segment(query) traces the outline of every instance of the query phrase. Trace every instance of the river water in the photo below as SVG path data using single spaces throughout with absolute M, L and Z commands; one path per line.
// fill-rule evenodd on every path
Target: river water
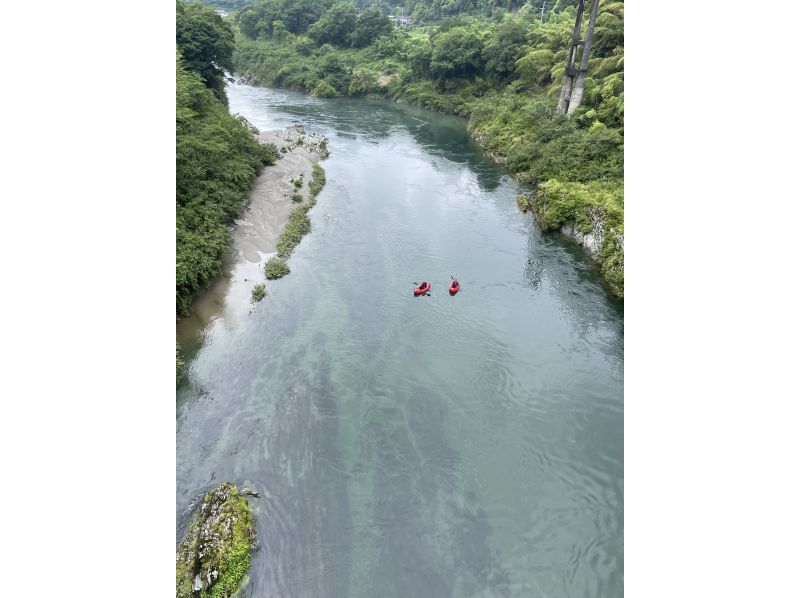
M 198 496 L 219 481 L 253 482 L 263 497 L 255 501 L 260 549 L 255 553 L 246 597 L 615 597 L 623 594 L 623 307 L 604 292 L 597 268 L 576 245 L 538 230 L 530 215 L 519 213 L 514 199 L 523 189 L 470 142 L 463 120 L 378 101 L 312 98 L 298 93 L 231 84 L 227 90 L 231 112 L 242 114 L 263 131 L 298 123 L 330 138 L 331 157 L 323 162 L 328 182 L 310 214 L 312 229 L 290 258 L 291 275 L 267 284 L 268 294 L 247 319 L 229 324 L 217 319 L 187 352 L 187 371 L 177 389 L 177 502 L 178 534 Z M 431 297 L 412 298 L 412 287 L 423 278 L 433 282 Z M 461 280 L 463 290 L 453 298 L 446 290 L 452 274 Z

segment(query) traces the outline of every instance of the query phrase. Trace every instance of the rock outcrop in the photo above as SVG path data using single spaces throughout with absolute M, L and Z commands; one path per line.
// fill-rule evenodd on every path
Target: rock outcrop
M 176 598 L 227 598 L 238 591 L 249 569 L 250 563 L 250 553 L 255 543 L 255 532 L 252 514 L 248 503 L 235 486 L 229 483 L 223 483 L 206 493 L 187 531 L 186 535 L 179 545 L 176 557 Z

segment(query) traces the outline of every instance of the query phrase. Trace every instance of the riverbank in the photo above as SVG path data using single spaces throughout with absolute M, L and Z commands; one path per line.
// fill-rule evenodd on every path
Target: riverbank
M 176 388 L 176 542 L 181 539 L 199 497 L 218 482 L 251 480 L 263 499 L 252 504 L 256 532 L 263 548 L 253 553 L 244 596 L 428 596 L 581 595 L 594 588 L 601 596 L 621 596 L 624 588 L 624 396 L 624 307 L 601 288 L 598 269 L 580 258 L 580 250 L 555 235 L 543 235 L 528 215 L 518 214 L 514 199 L 526 190 L 480 152 L 457 119 L 382 102 L 316 100 L 295 92 L 232 84 L 226 89 L 231 109 L 265 131 L 297 123 L 330 139 L 330 158 L 321 162 L 329 180 L 309 215 L 313 229 L 290 256 L 291 275 L 267 285 L 268 295 L 233 331 L 205 335 L 200 345 L 187 347 L 185 372 Z M 431 297 L 414 299 L 410 290 L 422 276 L 433 283 Z M 451 274 L 461 280 L 462 290 L 454 298 L 446 291 Z M 553 521 L 566 522 L 553 533 Z
M 405 31 L 395 30 L 366 47 L 349 47 L 345 44 L 317 43 L 304 34 L 278 36 L 262 33 L 256 40 L 238 32 L 233 66 L 244 83 L 295 90 L 321 97 L 373 97 L 417 106 L 433 111 L 467 117 L 469 134 L 491 159 L 508 169 L 517 180 L 539 187 L 552 181 L 566 190 L 563 204 L 570 204 L 569 218 L 544 230 L 565 231 L 566 236 L 584 246 L 595 261 L 599 262 L 610 294 L 624 298 L 624 231 L 621 222 L 611 222 L 605 209 L 608 187 L 615 202 L 611 211 L 623 213 L 623 149 L 624 145 L 622 11 L 619 5 L 601 8 L 603 41 L 594 45 L 583 103 L 570 118 L 555 109 L 566 57 L 564 36 L 569 36 L 574 18 L 569 9 L 552 17 L 548 23 L 508 17 L 501 24 L 469 18 L 440 27 L 426 27 Z M 587 221 L 596 221 L 597 231 L 603 233 L 602 251 L 569 230 L 583 230 Z M 449 65 L 454 46 L 467 45 L 473 61 L 459 69 Z M 598 196 L 595 183 L 602 183 L 604 190 Z
M 327 156 L 327 140 L 315 134 L 308 134 L 299 125 L 282 130 L 261 132 L 258 136 L 259 143 L 277 147 L 279 157 L 272 166 L 263 169 L 253 182 L 246 205 L 231 227 L 231 245 L 224 258 L 222 270 L 207 290 L 199 295 L 192 303 L 190 314 L 177 322 L 177 340 L 179 344 L 196 341 L 211 322 L 218 321 L 220 325 L 229 325 L 248 316 L 252 308 L 251 296 L 254 286 L 264 283 L 264 266 L 267 260 L 277 253 L 279 240 L 293 210 L 312 201 L 310 186 L 313 176 L 313 166 L 321 159 Z M 299 195 L 303 201 L 293 201 L 292 195 Z M 302 186 L 297 187 L 293 181 L 303 181 Z

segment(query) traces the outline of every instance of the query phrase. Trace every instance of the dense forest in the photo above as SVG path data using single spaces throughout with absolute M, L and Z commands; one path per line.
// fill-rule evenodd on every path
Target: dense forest
M 242 119 L 230 115 L 224 103 L 224 68 L 231 68 L 234 37 L 231 27 L 209 8 L 196 4 L 185 5 L 178 1 L 176 19 L 177 56 L 176 61 L 176 307 L 178 316 L 188 313 L 192 298 L 208 285 L 219 270 L 230 235 L 228 224 L 241 209 L 253 178 L 263 166 L 274 162 L 276 155 L 274 147 L 261 145 L 255 141 L 252 128 Z
M 569 118 L 556 110 L 576 15 L 575 2 L 559 0 L 543 12 L 541 1 L 522 3 L 506 0 L 408 0 L 402 4 L 379 2 L 335 2 L 331 0 L 257 0 L 233 14 L 238 29 L 233 60 L 235 70 L 260 84 L 302 90 L 318 96 L 378 96 L 468 117 L 471 134 L 487 152 L 510 169 L 522 181 L 534 185 L 535 194 L 529 204 L 545 229 L 558 229 L 567 224 L 585 234 L 600 225 L 605 232 L 600 254 L 603 276 L 615 296 L 624 296 L 623 149 L 624 125 L 624 100 L 623 1 L 600 0 L 582 104 Z M 419 20 L 411 27 L 398 27 L 385 15 L 399 6 Z

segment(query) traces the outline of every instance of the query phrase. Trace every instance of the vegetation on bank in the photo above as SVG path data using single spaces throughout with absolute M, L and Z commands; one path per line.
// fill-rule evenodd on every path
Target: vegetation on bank
M 287 275 L 290 271 L 287 261 L 294 249 L 311 229 L 311 223 L 307 213 L 316 205 L 316 198 L 324 186 L 326 181 L 324 168 L 315 162 L 312 166 L 312 179 L 309 185 L 309 198 L 307 202 L 294 209 L 290 214 L 287 222 L 277 242 L 277 255 L 266 262 L 265 267 L 265 275 L 267 279 L 276 279 Z
M 250 566 L 250 553 L 255 541 L 255 532 L 252 512 L 246 500 L 232 483 L 223 483 L 205 494 L 202 502 L 178 548 L 176 559 L 176 598 L 228 598 L 239 590 Z
M 251 302 L 253 303 L 260 302 L 266 295 L 266 288 L 264 284 L 258 284 L 251 290 Z
M 294 209 L 290 214 L 287 223 L 282 232 L 277 243 L 277 256 L 282 259 L 286 260 L 291 254 L 294 249 L 299 243 L 304 235 L 310 232 L 311 224 L 308 215 L 309 210 L 314 207 L 316 200 L 316 196 L 319 192 L 324 184 L 324 170 L 320 165 L 315 163 L 313 166 L 313 175 L 312 182 L 309 187 L 309 200 L 304 204 Z M 322 180 L 319 179 L 321 173 Z
M 274 147 L 260 144 L 254 139 L 254 130 L 243 118 L 230 115 L 219 97 L 224 95 L 219 65 L 231 61 L 233 35 L 229 25 L 210 9 L 177 2 L 176 112 L 176 310 L 178 316 L 187 315 L 193 298 L 209 284 L 219 271 L 224 253 L 230 242 L 229 224 L 245 203 L 252 180 L 265 165 L 274 163 L 278 153 Z
M 272 257 L 265 263 L 265 277 L 269 280 L 281 278 L 291 272 L 285 259 L 278 257 Z
M 413 10 L 422 26 L 397 29 L 378 9 L 357 10 L 364 6 L 329 0 L 260 0 L 243 8 L 234 16 L 239 28 L 233 59 L 234 69 L 259 84 L 301 90 L 321 97 L 342 96 L 382 97 L 468 117 L 470 133 L 491 156 L 511 170 L 519 180 L 533 185 L 577 183 L 582 187 L 571 187 L 570 212 L 579 224 L 603 213 L 602 226 L 622 230 L 606 218 L 622 212 L 624 117 L 623 1 L 601 0 L 582 105 L 570 118 L 556 110 L 575 18 L 575 1 L 559 1 L 541 19 L 541 4 L 483 0 L 469 4 L 476 10 L 462 11 L 455 18 L 446 16 L 452 5 L 438 0 L 412 0 Z M 614 295 L 624 295 L 624 252 L 620 243 L 599 255 L 605 276 Z M 597 206 L 607 204 L 608 194 L 620 199 L 614 210 L 597 210 Z M 614 270 L 613 282 L 605 273 Z M 614 268 L 604 267 L 610 259 Z M 505 11 L 517 8 L 516 15 Z M 434 24 L 431 19 L 446 17 Z

